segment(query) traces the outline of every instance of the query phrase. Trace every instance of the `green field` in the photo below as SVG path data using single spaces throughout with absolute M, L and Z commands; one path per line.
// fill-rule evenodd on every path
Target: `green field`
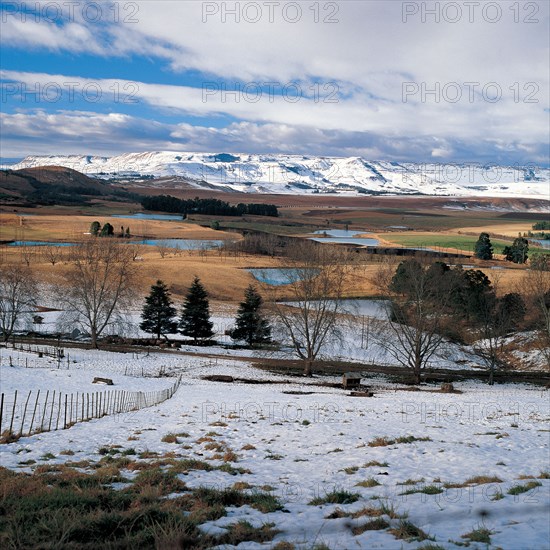
M 384 239 L 393 243 L 407 247 L 421 248 L 423 247 L 435 249 L 442 248 L 461 250 L 472 252 L 477 241 L 477 237 L 464 235 L 449 235 L 435 234 L 429 235 L 393 234 L 389 235 L 383 234 Z M 502 254 L 503 248 L 510 245 L 512 243 L 496 239 L 491 240 L 495 254 Z M 530 246 L 530 253 L 550 253 L 550 249 L 545 249 L 538 247 Z

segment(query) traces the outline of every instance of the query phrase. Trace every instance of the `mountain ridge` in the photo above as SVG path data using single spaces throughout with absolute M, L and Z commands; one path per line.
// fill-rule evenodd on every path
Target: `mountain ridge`
M 153 187 L 163 185 L 154 180 L 169 177 L 182 178 L 186 184 L 202 189 L 210 188 L 248 193 L 297 194 L 408 195 L 451 196 L 485 196 L 550 199 L 550 169 L 536 166 L 482 166 L 478 164 L 420 163 L 369 160 L 358 156 L 342 157 L 271 154 L 204 153 L 161 151 L 118 154 L 112 157 L 87 155 L 65 155 L 29 156 L 8 168 L 15 170 L 34 168 L 42 166 L 63 166 L 103 180 L 139 181 L 144 179 Z

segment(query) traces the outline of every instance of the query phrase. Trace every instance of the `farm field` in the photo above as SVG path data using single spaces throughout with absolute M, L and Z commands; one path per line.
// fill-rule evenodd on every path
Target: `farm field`
M 409 232 L 396 234 L 381 234 L 380 236 L 385 240 L 392 243 L 403 246 L 408 247 L 431 248 L 437 250 L 446 249 L 473 254 L 474 247 L 478 237 L 454 234 L 440 233 L 417 232 L 413 233 Z M 493 249 L 495 254 L 502 255 L 503 248 L 511 243 L 497 239 L 491 239 Z M 531 252 L 547 253 L 550 251 L 537 247 L 531 247 Z
M 93 522 L 84 510 L 78 518 L 61 505 L 64 522 L 50 521 L 48 532 L 34 528 L 54 503 L 40 489 L 40 478 L 49 481 L 61 497 L 64 486 L 72 491 L 71 506 L 79 507 L 82 498 L 91 505 L 95 498 L 123 499 L 134 506 L 116 513 L 121 526 L 135 518 L 134 509 L 147 518 L 153 505 L 161 512 L 154 527 L 133 529 L 152 545 L 163 546 L 189 536 L 187 548 L 214 546 L 217 539 L 227 548 L 329 548 L 335 550 L 354 548 L 459 548 L 468 542 L 471 549 L 524 548 L 544 548 L 549 537 L 548 506 L 550 498 L 548 422 L 550 413 L 547 390 L 529 385 L 499 385 L 491 387 L 470 382 L 460 383 L 456 394 L 443 394 L 426 385 L 421 391 L 407 391 L 377 375 L 363 380 L 375 391 L 372 398 L 352 398 L 343 390 L 317 386 L 318 382 L 337 382 L 333 376 L 306 380 L 259 371 L 244 362 L 152 354 L 138 358 L 106 352 L 72 350 L 74 365 L 67 371 L 57 371 L 53 365 L 31 370 L 33 375 L 21 377 L 20 369 L 7 366 L 4 355 L 0 375 L 9 388 L 48 390 L 54 375 L 60 386 L 86 384 L 100 373 L 113 379 L 116 390 L 132 387 L 122 373 L 129 365 L 144 364 L 152 374 L 162 365 L 168 374 L 182 375 L 182 385 L 172 398 L 154 407 L 79 423 L 70 428 L 21 438 L 0 448 L 1 478 L 12 487 L 10 496 L 4 496 L 4 507 L 22 507 L 17 524 L 11 519 L 3 522 L 3 541 L 8 544 L 16 537 L 28 547 L 47 537 L 82 537 L 82 522 L 89 522 L 86 537 L 93 541 L 95 525 L 111 521 L 111 512 L 96 510 Z M 205 380 L 202 376 L 215 374 L 262 380 L 263 384 L 224 383 Z M 32 478 L 19 477 L 32 472 L 41 508 L 34 510 L 26 485 Z M 144 391 L 171 382 L 166 379 L 135 378 Z M 102 479 L 101 492 L 87 491 Z

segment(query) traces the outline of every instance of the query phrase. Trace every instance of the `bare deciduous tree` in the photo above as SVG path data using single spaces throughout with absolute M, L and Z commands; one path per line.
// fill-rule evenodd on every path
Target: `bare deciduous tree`
M 19 264 L 13 265 L 3 263 L 0 267 L 0 327 L 4 341 L 8 341 L 12 334 L 26 314 L 30 314 L 36 304 L 37 294 L 37 286 L 32 272 L 28 266 Z
M 546 361 L 548 369 L 550 369 L 550 261 L 545 261 L 525 272 L 521 285 L 521 289 L 526 296 L 531 307 L 535 314 L 539 328 L 537 344 Z
M 452 290 L 436 267 L 423 258 L 402 261 L 395 272 L 392 262 L 382 263 L 373 281 L 387 299 L 387 320 L 374 321 L 374 337 L 397 362 L 411 371 L 415 383 L 420 384 L 422 372 L 437 351 L 441 351 L 446 343 L 442 332 L 442 320 L 452 295 Z M 447 281 L 451 283 L 452 278 L 450 276 Z
M 54 245 L 42 246 L 42 253 L 44 260 L 52 264 L 52 267 L 61 260 L 62 256 L 61 247 Z
M 287 254 L 280 272 L 287 285 L 287 290 L 291 297 L 292 307 L 275 299 L 273 286 L 265 286 L 265 290 L 271 297 L 276 321 L 285 336 L 289 338 L 291 346 L 296 354 L 304 363 L 304 376 L 311 376 L 313 365 L 323 346 L 338 333 L 337 326 L 342 307 L 341 300 L 343 296 L 346 276 L 349 268 L 350 256 L 346 251 L 327 245 L 321 245 L 301 240 L 287 247 Z
M 81 326 L 90 333 L 92 347 L 98 348 L 98 339 L 107 327 L 119 324 L 123 321 L 125 312 L 132 303 L 135 296 L 134 282 L 135 278 L 135 268 L 132 259 L 132 253 L 129 248 L 110 239 L 94 239 L 75 246 L 72 264 L 65 277 L 66 286 L 61 289 L 61 298 L 66 304 L 65 320 Z

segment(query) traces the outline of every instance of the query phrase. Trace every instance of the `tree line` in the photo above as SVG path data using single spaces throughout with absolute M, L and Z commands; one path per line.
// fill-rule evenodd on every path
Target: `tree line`
M 186 295 L 179 318 L 168 287 L 162 280 L 157 280 L 156 284 L 152 285 L 142 310 L 140 329 L 154 335 L 158 339 L 177 332 L 193 339 L 195 344 L 208 342 L 214 335 L 207 290 L 196 275 Z M 244 341 L 250 346 L 271 342 L 271 327 L 267 319 L 262 313 L 263 299 L 253 285 L 249 285 L 245 291 L 244 299 L 240 304 L 235 320 L 235 327 L 231 330 L 229 335 L 236 341 Z
M 90 235 L 97 237 L 115 237 L 115 229 L 111 223 L 107 222 L 102 226 L 99 221 L 93 221 L 90 226 Z M 130 238 L 131 236 L 130 227 L 120 226 L 120 232 L 116 233 L 118 238 Z
M 240 203 L 235 206 L 218 199 L 209 198 L 201 199 L 197 197 L 193 199 L 185 200 L 169 195 L 161 195 L 142 197 L 141 204 L 145 210 L 158 211 L 180 214 L 184 216 L 191 214 L 218 215 L 223 216 L 238 216 L 249 215 L 278 217 L 278 210 L 276 206 L 271 204 L 255 203 L 248 204 Z

